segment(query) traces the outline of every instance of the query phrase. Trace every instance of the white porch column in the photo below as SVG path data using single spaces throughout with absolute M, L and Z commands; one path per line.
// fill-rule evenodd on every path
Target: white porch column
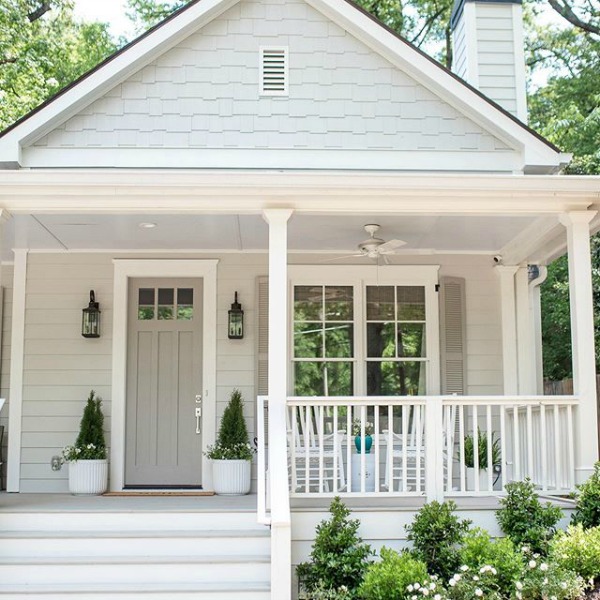
M 516 316 L 516 324 L 518 351 L 518 393 L 522 395 L 536 394 L 535 365 L 536 355 L 533 338 L 533 330 L 531 322 L 529 276 L 527 265 L 518 268 L 515 276 Z
M 574 394 L 579 396 L 580 403 L 576 413 L 576 438 L 575 458 L 576 482 L 582 482 L 592 473 L 594 462 L 598 460 L 598 440 L 594 329 L 589 223 L 597 213 L 593 211 L 574 211 L 561 215 L 560 221 L 567 229 L 569 279 Z
M 503 393 L 506 395 L 516 395 L 518 392 L 518 373 L 517 350 L 516 321 L 515 290 L 515 275 L 518 270 L 519 266 L 508 266 L 501 265 L 494 267 L 500 279 L 501 318 L 502 322 L 503 377 Z
M 288 302 L 287 253 L 287 223 L 293 211 L 289 209 L 267 209 L 262 213 L 269 226 L 269 315 L 268 319 L 269 333 L 268 337 L 269 349 L 268 357 L 269 455 L 271 514 L 271 600 L 289 600 L 291 596 L 291 527 L 287 462 L 286 417 L 287 378 L 288 330 L 287 310 Z

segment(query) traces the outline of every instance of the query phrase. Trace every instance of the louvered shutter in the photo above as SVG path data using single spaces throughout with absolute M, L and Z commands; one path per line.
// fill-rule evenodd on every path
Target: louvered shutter
M 442 394 L 452 394 L 465 395 L 467 388 L 466 322 L 465 280 L 463 278 L 445 277 L 440 279 L 440 306 L 441 374 Z
M 256 383 L 257 395 L 268 395 L 268 324 L 269 300 L 268 277 L 257 277 L 257 328 L 256 337 L 257 341 L 256 352 L 257 361 L 256 368 Z M 265 405 L 264 422 L 266 440 L 268 440 L 268 407 Z

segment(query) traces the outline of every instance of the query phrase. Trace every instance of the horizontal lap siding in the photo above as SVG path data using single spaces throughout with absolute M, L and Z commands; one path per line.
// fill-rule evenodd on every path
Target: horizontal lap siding
M 55 472 L 50 469 L 50 458 L 60 453 L 61 447 L 75 442 L 84 405 L 90 390 L 94 389 L 103 399 L 107 443 L 110 438 L 113 267 L 111 257 L 106 255 L 30 254 L 28 258 L 26 309 L 22 433 L 21 492 L 63 492 L 67 490 L 68 468 Z M 100 339 L 86 339 L 81 336 L 81 312 L 89 300 L 89 289 L 94 289 L 100 305 L 102 322 L 102 334 Z

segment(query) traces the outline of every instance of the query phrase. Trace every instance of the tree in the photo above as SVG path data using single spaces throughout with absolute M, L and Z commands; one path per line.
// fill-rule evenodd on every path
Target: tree
M 44 2 L 31 0 L 4 0 L 0 14 L 0 130 L 9 125 L 93 67 L 116 49 L 117 45 L 108 32 L 108 25 L 101 23 L 78 23 L 73 16 L 73 9 L 71 0 L 49 0 Z

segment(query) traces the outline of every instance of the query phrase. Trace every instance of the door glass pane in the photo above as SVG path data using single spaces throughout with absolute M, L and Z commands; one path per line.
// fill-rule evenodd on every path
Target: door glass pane
M 193 288 L 178 288 L 177 293 L 177 320 L 193 320 Z
M 398 357 L 426 357 L 425 340 L 425 324 L 414 324 L 398 323 Z
M 138 291 L 138 320 L 150 320 L 154 319 L 154 306 L 155 290 L 152 288 L 140 288 Z
M 158 288 L 158 319 L 163 320 L 174 319 L 174 288 Z
M 398 361 L 367 362 L 367 395 L 421 395 L 425 393 L 425 378 L 426 362 L 422 361 L 418 362 Z
M 353 357 L 353 325 L 349 324 L 332 322 L 325 324 L 325 351 L 326 357 L 333 358 L 349 358 Z
M 425 311 L 425 290 L 423 286 L 401 286 L 397 288 L 398 308 L 398 321 L 405 321 L 425 320 L 426 316 Z
M 336 320 L 349 321 L 353 320 L 353 290 L 352 286 L 325 286 L 325 319 L 330 320 Z
M 318 358 L 322 357 L 323 349 L 323 334 L 320 323 L 295 323 L 294 328 L 294 358 Z
M 394 286 L 368 286 L 366 291 L 367 301 L 367 320 L 391 320 L 395 319 L 394 308 Z
M 367 357 L 395 357 L 395 323 L 367 323 Z
M 318 321 L 322 319 L 322 302 L 323 286 L 294 286 L 294 320 L 299 321 L 308 321 L 306 320 Z

